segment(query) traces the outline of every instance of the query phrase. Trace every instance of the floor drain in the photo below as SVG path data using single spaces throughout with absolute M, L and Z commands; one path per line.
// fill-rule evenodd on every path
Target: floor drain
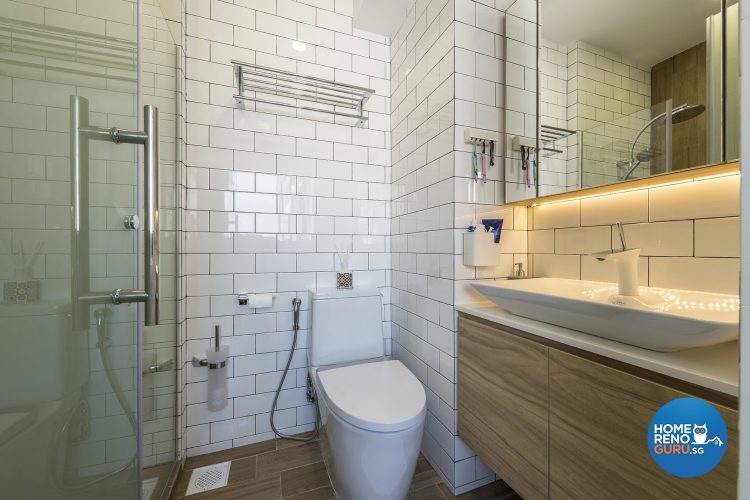
M 228 482 L 228 479 L 231 462 L 224 462 L 194 469 L 192 472 L 186 495 L 189 495 L 226 486 Z

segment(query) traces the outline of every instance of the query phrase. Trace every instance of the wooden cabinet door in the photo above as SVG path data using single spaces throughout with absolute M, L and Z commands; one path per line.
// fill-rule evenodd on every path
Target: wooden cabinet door
M 728 430 L 728 446 L 722 461 L 715 469 L 703 476 L 695 478 L 679 478 L 666 473 L 653 461 L 648 448 L 648 426 L 655 412 L 664 404 L 674 399 L 690 395 L 566 352 L 549 349 L 550 432 L 549 453 L 550 498 L 578 500 L 595 499 L 689 499 L 714 500 L 736 498 L 738 455 L 737 411 L 714 404 L 724 419 Z
M 546 346 L 461 315 L 459 319 L 458 350 L 458 435 L 506 482 L 526 500 L 548 499 L 548 350 Z

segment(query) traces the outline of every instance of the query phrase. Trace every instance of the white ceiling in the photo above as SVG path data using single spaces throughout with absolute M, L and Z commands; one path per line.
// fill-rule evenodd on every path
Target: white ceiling
M 720 0 L 541 0 L 541 38 L 565 45 L 578 40 L 616 53 L 650 67 L 699 43 L 706 40 L 706 17 L 720 12 Z
M 412 3 L 405 0 L 354 0 L 354 12 L 353 25 L 356 28 L 390 37 L 398 28 L 405 18 L 407 13 L 407 9 Z

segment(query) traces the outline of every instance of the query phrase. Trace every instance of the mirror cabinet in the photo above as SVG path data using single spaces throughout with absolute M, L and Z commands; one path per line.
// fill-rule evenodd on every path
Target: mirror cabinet
M 739 156 L 739 5 L 732 0 L 702 0 L 698 2 L 634 0 L 518 0 L 508 8 L 505 21 L 506 37 L 506 159 L 505 172 L 507 204 L 665 175 L 736 161 Z

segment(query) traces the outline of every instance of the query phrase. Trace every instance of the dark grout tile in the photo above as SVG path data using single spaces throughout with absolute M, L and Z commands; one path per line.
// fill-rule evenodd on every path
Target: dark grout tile
M 248 457 L 275 450 L 275 441 L 269 440 L 257 443 L 221 451 L 203 455 L 187 458 L 183 470 L 185 471 L 199 467 Z
M 322 461 L 322 456 L 319 444 L 315 442 L 288 447 L 275 451 L 265 453 L 258 456 L 258 464 L 257 475 L 258 477 L 277 474 L 289 469 L 300 467 Z
M 324 463 L 321 461 L 309 465 L 287 470 L 281 472 L 281 478 L 282 496 L 285 497 L 315 490 L 330 485 L 330 480 Z
M 291 496 L 282 498 L 285 500 L 336 500 L 332 486 L 324 486 L 326 487 L 315 489 L 317 490 L 308 491 Z

